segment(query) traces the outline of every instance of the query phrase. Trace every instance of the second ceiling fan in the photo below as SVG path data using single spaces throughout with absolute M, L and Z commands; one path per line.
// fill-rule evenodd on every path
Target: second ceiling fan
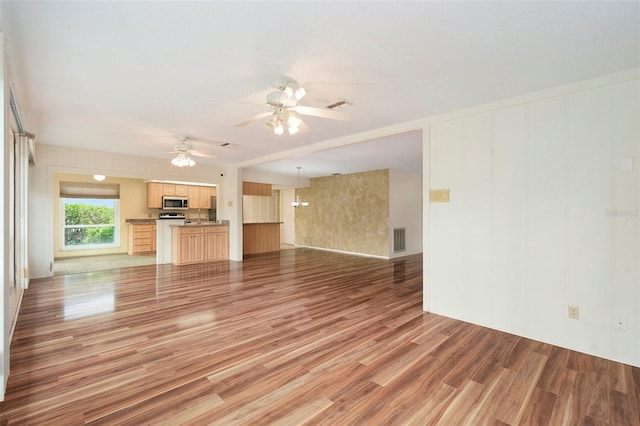
M 298 105 L 298 103 L 306 94 L 306 90 L 294 80 L 290 79 L 283 79 L 276 82 L 276 90 L 268 94 L 266 98 L 266 105 L 272 109 L 269 111 L 257 114 L 235 125 L 235 127 L 243 127 L 265 118 L 270 117 L 268 121 L 264 124 L 265 128 L 277 135 L 283 135 L 285 130 L 291 135 L 295 135 L 299 130 L 307 128 L 300 116 L 304 115 L 345 121 L 349 121 L 349 117 L 344 113 L 324 108 L 320 108 Z

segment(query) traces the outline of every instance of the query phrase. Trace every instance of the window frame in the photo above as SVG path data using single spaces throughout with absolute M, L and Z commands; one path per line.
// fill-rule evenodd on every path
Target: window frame
M 120 235 L 120 202 L 119 198 L 107 198 L 114 202 L 114 232 L 113 243 L 68 245 L 65 244 L 65 230 L 68 228 L 100 228 L 110 226 L 110 224 L 88 225 L 66 225 L 65 206 L 67 200 L 104 200 L 104 198 L 92 198 L 88 197 L 82 198 L 60 197 L 60 226 L 61 230 L 60 239 L 60 251 L 83 251 L 104 249 L 121 248 Z

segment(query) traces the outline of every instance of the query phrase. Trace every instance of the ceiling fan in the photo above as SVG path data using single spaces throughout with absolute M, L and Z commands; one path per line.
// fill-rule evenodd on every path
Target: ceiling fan
M 196 164 L 194 160 L 189 155 L 211 158 L 216 158 L 215 156 L 208 154 L 203 154 L 193 150 L 193 145 L 187 143 L 188 139 L 186 136 L 177 136 L 179 142 L 174 145 L 173 150 L 169 152 L 178 155 L 170 162 L 174 165 L 178 167 L 191 167 Z
M 272 110 L 257 114 L 235 125 L 235 127 L 243 127 L 265 118 L 270 117 L 268 121 L 264 124 L 265 128 L 277 135 L 283 135 L 285 127 L 290 135 L 296 134 L 301 128 L 306 129 L 307 127 L 299 116 L 304 115 L 345 121 L 349 121 L 349 116 L 341 112 L 335 111 L 325 108 L 318 108 L 300 105 L 297 104 L 306 94 L 306 90 L 293 79 L 286 78 L 277 81 L 275 85 L 277 89 L 266 96 L 266 105 Z

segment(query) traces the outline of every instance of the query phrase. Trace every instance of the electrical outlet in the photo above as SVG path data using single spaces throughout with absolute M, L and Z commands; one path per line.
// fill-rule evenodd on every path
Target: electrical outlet
M 568 317 L 572 319 L 579 319 L 579 307 L 574 305 L 569 305 L 568 308 Z
M 627 331 L 627 322 L 625 317 L 619 316 L 616 319 L 615 328 L 616 330 L 621 331 Z

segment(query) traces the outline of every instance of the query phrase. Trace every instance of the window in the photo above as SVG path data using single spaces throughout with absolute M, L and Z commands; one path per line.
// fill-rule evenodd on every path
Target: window
M 63 249 L 72 249 L 79 250 L 119 247 L 119 199 L 61 198 L 63 209 Z

